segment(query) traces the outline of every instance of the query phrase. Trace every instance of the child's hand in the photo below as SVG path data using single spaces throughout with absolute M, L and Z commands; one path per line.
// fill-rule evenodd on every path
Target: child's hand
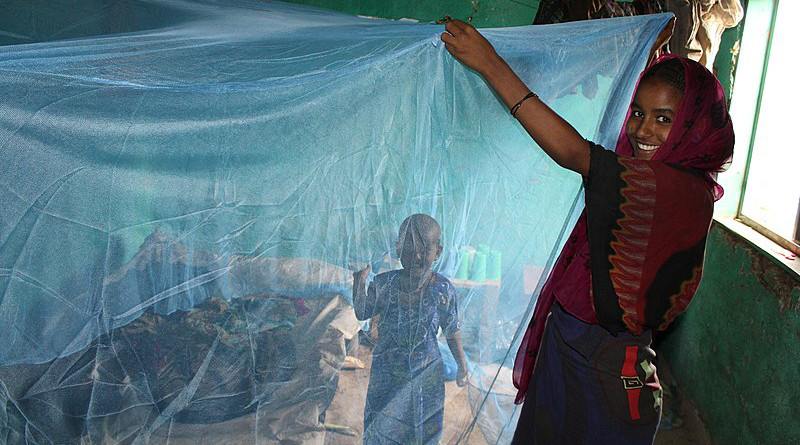
M 467 381 L 467 371 L 465 367 L 463 366 L 458 366 L 456 381 L 458 387 L 463 387 L 466 385 Z
M 370 341 L 373 345 L 376 345 L 378 341 L 379 332 L 377 326 L 372 326 L 371 324 L 368 337 Z M 376 317 L 373 317 L 373 322 L 375 318 Z
M 353 278 L 354 282 L 353 285 L 355 289 L 357 287 L 362 289 L 365 285 L 368 277 L 371 270 L 371 266 L 367 265 L 364 269 L 357 271 L 353 272 Z

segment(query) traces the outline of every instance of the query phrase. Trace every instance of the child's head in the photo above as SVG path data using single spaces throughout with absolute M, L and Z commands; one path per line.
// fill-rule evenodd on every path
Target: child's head
M 684 69 L 679 59 L 668 59 L 654 66 L 645 73 L 641 79 L 632 103 L 630 115 L 625 127 L 625 131 L 632 147 L 634 158 L 648 160 L 652 158 L 660 146 L 666 141 L 676 117 L 680 105 L 684 95 L 686 86 Z
M 440 243 L 441 235 L 441 228 L 435 219 L 425 214 L 414 214 L 405 219 L 400 226 L 397 245 L 397 253 L 404 269 L 429 269 L 434 262 L 438 259 L 442 251 Z

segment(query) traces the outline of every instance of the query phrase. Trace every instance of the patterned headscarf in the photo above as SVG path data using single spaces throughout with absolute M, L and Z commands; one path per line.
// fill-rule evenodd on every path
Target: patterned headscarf
M 684 68 L 685 91 L 669 135 L 654 155 L 652 160 L 705 172 L 716 201 L 723 195 L 723 189 L 716 181 L 716 173 L 724 171 L 729 165 L 733 153 L 734 135 L 732 124 L 726 107 L 724 91 L 716 77 L 698 62 L 671 54 L 667 54 L 658 58 L 640 77 L 639 83 L 646 79 L 655 66 L 668 60 L 678 60 Z M 633 149 L 623 127 L 617 143 L 616 153 L 629 157 L 633 155 Z

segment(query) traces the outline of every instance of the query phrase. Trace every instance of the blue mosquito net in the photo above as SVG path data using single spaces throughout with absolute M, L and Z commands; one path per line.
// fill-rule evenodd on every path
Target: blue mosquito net
M 48 2 L 39 0 L 4 3 L 0 34 L 0 437 L 2 443 L 171 443 L 270 443 L 352 444 L 391 438 L 402 443 L 508 443 L 518 415 L 511 378 L 513 357 L 545 275 L 583 205 L 580 176 L 557 166 L 536 146 L 478 75 L 454 60 L 438 39 L 443 26 L 351 16 L 289 4 L 240 0 L 113 0 Z M 588 139 L 613 148 L 637 78 L 669 14 L 556 25 L 483 30 L 487 37 L 529 85 Z M 415 212 L 429 214 L 440 223 L 442 252 L 432 269 L 438 272 L 433 300 L 404 300 L 389 285 L 383 312 L 355 317 L 352 272 L 372 265 L 369 283 L 399 268 L 397 245 L 400 222 Z M 468 368 L 467 385 L 458 387 L 456 363 L 449 342 L 459 333 Z M 425 301 L 398 320 L 394 308 Z M 397 347 L 392 354 L 377 354 L 390 341 Z

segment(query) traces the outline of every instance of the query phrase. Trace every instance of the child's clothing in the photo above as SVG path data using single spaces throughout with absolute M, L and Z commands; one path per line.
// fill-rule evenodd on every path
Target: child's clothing
M 366 319 L 381 314 L 381 320 L 378 329 L 378 342 L 373 354 L 372 368 L 364 415 L 364 444 L 392 443 L 413 444 L 438 443 L 443 425 L 444 393 L 444 376 L 443 363 L 437 343 L 437 334 L 440 327 L 446 337 L 450 337 L 460 329 L 454 285 L 444 276 L 433 272 L 429 284 L 415 302 L 401 288 L 401 269 L 377 275 L 369 287 L 366 296 L 353 300 L 357 318 Z

